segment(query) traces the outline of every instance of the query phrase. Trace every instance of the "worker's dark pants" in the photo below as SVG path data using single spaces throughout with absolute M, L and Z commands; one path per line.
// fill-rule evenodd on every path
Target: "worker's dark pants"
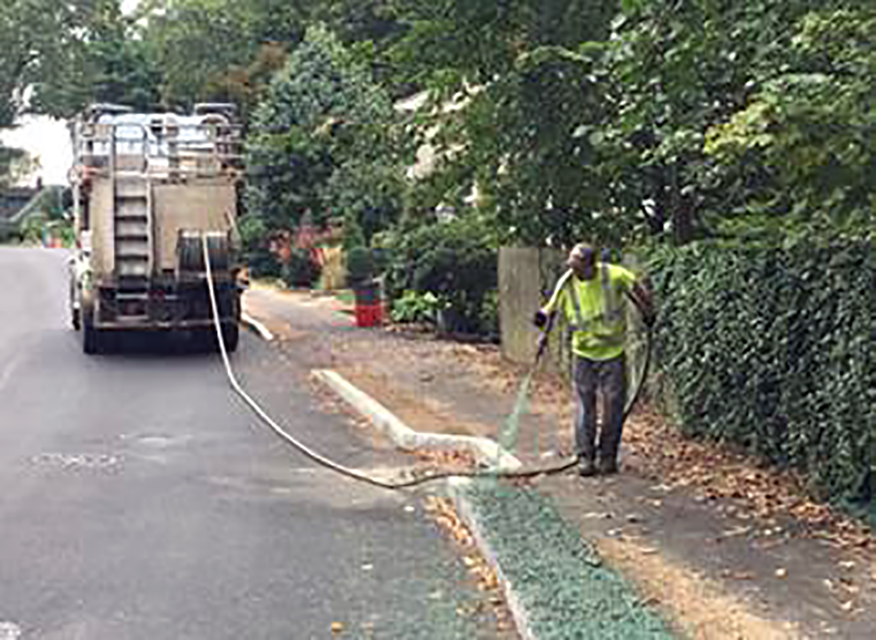
M 623 356 L 607 361 L 595 361 L 576 356 L 574 364 L 574 387 L 576 395 L 575 435 L 578 453 L 584 459 L 594 460 L 596 454 L 597 416 L 597 389 L 602 389 L 604 401 L 603 408 L 604 414 L 602 418 L 598 444 L 599 458 L 606 462 L 616 461 L 621 440 L 624 419 L 625 389 L 625 360 Z

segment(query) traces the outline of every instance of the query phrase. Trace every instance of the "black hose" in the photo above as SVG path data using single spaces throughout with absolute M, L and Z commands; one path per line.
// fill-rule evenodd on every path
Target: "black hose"
M 547 475 L 553 475 L 567 471 L 575 467 L 580 461 L 580 455 L 576 454 L 559 465 L 517 470 L 446 472 L 431 474 L 425 477 L 394 484 L 393 489 L 407 488 L 442 479 L 447 479 L 455 477 L 464 478 L 484 478 L 523 479 Z M 625 408 L 623 416 L 624 422 L 630 416 L 640 400 L 649 376 L 652 357 L 652 328 L 646 323 L 646 338 L 645 360 L 642 368 L 641 377 L 633 395 Z M 554 327 L 555 317 L 552 313 L 539 344 L 534 363 L 528 375 L 533 375 L 537 370 L 547 350 L 549 339 Z M 629 298 L 644 319 L 645 314 L 636 299 L 629 295 Z
M 477 471 L 459 472 L 442 472 L 402 483 L 395 484 L 393 488 L 407 488 L 438 480 L 456 477 L 465 478 L 484 478 L 523 479 L 547 475 L 553 475 L 567 471 L 577 466 L 580 461 L 580 455 L 576 454 L 558 465 L 517 470 Z M 646 340 L 645 361 L 642 368 L 642 374 L 635 391 L 625 409 L 623 417 L 624 422 L 630 416 L 640 400 L 650 373 L 652 353 L 652 328 L 646 325 Z M 546 350 L 549 337 L 553 328 L 553 316 L 552 316 L 540 342 L 535 361 L 529 375 L 534 374 L 538 368 Z M 637 302 L 633 298 L 633 303 L 644 317 L 643 313 Z
M 454 478 L 488 478 L 521 479 L 560 473 L 577 466 L 580 458 L 577 454 L 559 465 L 517 470 L 486 470 L 451 472 L 427 473 L 421 477 L 405 481 L 391 482 L 380 480 L 360 471 L 343 466 L 314 451 L 287 432 L 243 389 L 233 372 L 221 328 L 215 282 L 213 276 L 211 248 L 208 242 L 208 237 L 205 233 L 201 237 L 203 262 L 207 279 L 212 314 L 220 353 L 229 382 L 232 388 L 257 416 L 282 439 L 314 462 L 341 475 L 370 485 L 393 490 L 410 488 L 438 480 Z M 650 367 L 651 341 L 650 328 L 647 337 L 648 345 L 642 379 L 624 415 L 625 420 L 639 399 Z M 541 339 L 533 365 L 529 375 L 534 375 L 543 359 L 554 324 L 552 315 Z

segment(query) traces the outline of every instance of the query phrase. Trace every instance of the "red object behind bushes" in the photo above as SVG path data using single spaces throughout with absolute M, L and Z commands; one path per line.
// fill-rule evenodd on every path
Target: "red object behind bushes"
M 355 312 L 356 326 L 362 328 L 374 327 L 382 325 L 384 321 L 384 306 L 381 302 L 376 304 L 368 305 L 355 304 Z

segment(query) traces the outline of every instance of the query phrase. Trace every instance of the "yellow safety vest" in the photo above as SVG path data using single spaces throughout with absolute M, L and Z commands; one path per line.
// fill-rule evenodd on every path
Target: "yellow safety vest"
M 563 311 L 572 333 L 572 349 L 575 354 L 588 359 L 601 361 L 613 359 L 623 354 L 626 334 L 626 319 L 624 293 L 631 289 L 636 279 L 635 275 L 623 267 L 601 262 L 597 267 L 595 277 L 590 280 L 582 280 L 570 273 L 561 279 L 545 309 L 549 313 L 559 309 Z

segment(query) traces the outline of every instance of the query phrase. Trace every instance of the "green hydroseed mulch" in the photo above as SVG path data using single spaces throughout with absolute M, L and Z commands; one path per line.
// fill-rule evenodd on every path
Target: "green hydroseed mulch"
M 602 640 L 671 639 L 676 637 L 656 612 L 642 603 L 628 584 L 615 572 L 602 566 L 594 552 L 586 546 L 578 531 L 564 521 L 550 501 L 533 490 L 502 486 L 491 480 L 474 483 L 464 490 L 483 528 L 483 532 L 497 557 L 505 578 L 510 581 L 529 617 L 531 630 L 541 640 L 597 639 Z

